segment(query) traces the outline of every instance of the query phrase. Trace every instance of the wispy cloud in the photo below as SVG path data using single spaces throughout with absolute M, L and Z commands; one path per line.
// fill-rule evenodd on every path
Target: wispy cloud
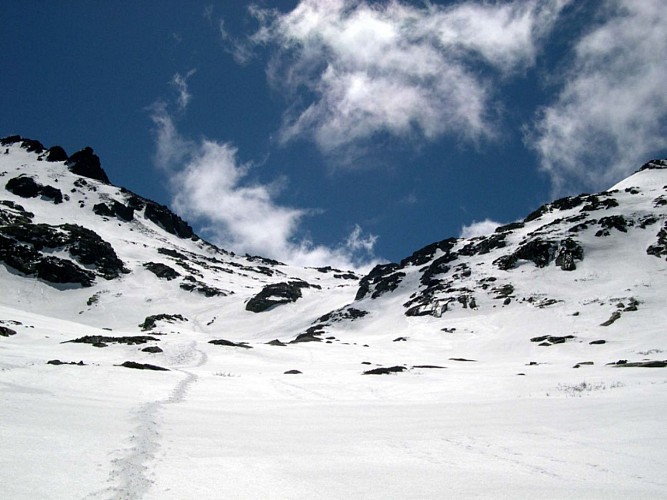
M 616 182 L 658 151 L 666 147 L 667 128 L 667 10 L 663 0 L 607 0 L 602 10 L 607 19 L 576 43 L 573 62 L 566 73 L 562 90 L 553 104 L 541 110 L 534 130 L 529 135 L 528 141 L 540 155 L 542 168 L 550 175 L 556 192 L 567 191 L 573 186 L 579 188 L 582 183 L 591 188 L 604 188 Z
M 433 139 L 448 133 L 470 142 L 494 136 L 494 84 L 533 65 L 542 39 L 551 29 L 560 12 L 570 0 L 526 0 L 498 3 L 466 2 L 447 7 L 426 3 L 422 8 L 395 1 L 383 3 L 343 0 L 303 0 L 289 13 L 255 8 L 251 10 L 261 25 L 252 38 L 253 43 L 269 45 L 276 52 L 267 72 L 271 83 L 292 99 L 281 130 L 281 140 L 286 141 L 306 137 L 315 141 L 324 152 L 331 153 L 372 140 L 382 134 L 403 138 Z
M 196 73 L 196 69 L 193 69 L 184 75 L 177 73 L 172 77 L 171 84 L 176 90 L 178 94 L 177 101 L 178 109 L 182 112 L 186 110 L 192 98 L 192 96 L 188 88 L 188 79 Z
M 165 103 L 157 102 L 150 110 L 154 128 L 156 147 L 155 162 L 168 174 L 173 195 L 172 203 L 175 210 L 192 222 L 200 225 L 208 238 L 222 247 L 236 252 L 260 255 L 299 265 L 310 266 L 331 265 L 342 268 L 365 269 L 377 260 L 373 252 L 377 236 L 364 234 L 360 226 L 355 226 L 339 245 L 332 247 L 317 245 L 300 235 L 302 222 L 305 217 L 315 215 L 317 211 L 286 206 L 277 201 L 285 179 L 263 184 L 250 180 L 254 164 L 241 162 L 236 148 L 231 144 L 207 140 L 195 141 L 182 137 L 178 131 Z
M 471 238 L 479 236 L 486 236 L 493 233 L 497 227 L 501 226 L 501 223 L 488 219 L 481 221 L 473 221 L 471 224 L 463 226 L 460 233 L 460 237 L 465 238 Z

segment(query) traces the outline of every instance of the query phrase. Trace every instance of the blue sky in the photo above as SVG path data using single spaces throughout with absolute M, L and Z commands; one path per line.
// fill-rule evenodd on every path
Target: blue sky
M 0 135 L 20 134 L 73 152 L 88 145 L 94 148 L 113 182 L 175 208 L 201 235 L 231 251 L 263 255 L 302 265 L 362 266 L 380 260 L 399 260 L 424 245 L 451 236 L 492 230 L 495 224 L 514 221 L 555 196 L 607 188 L 651 158 L 667 156 L 667 14 L 662 0 L 637 0 L 379 1 L 315 0 L 270 1 L 50 2 L 24 0 L 5 4 L 0 12 L 0 48 L 3 54 L 0 81 Z

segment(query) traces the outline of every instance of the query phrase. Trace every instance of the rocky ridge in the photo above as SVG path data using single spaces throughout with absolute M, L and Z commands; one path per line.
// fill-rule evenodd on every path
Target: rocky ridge
M 481 317 L 508 317 L 519 329 L 522 316 L 552 318 L 554 313 L 567 317 L 555 328 L 524 335 L 526 344 L 544 347 L 568 344 L 606 345 L 604 329 L 613 330 L 629 315 L 655 306 L 644 294 L 664 272 L 667 259 L 667 160 L 649 161 L 635 174 L 606 192 L 566 197 L 541 206 L 521 220 L 500 227 L 492 234 L 474 238 L 450 238 L 427 245 L 399 262 L 380 264 L 364 276 L 330 267 L 303 269 L 258 256 L 240 256 L 212 245 L 196 235 L 190 225 L 165 206 L 113 185 L 91 147 L 70 156 L 60 147 L 46 148 L 37 141 L 14 136 L 1 140 L 0 177 L 5 188 L 0 199 L 0 259 L 6 271 L 2 278 L 17 284 L 26 279 L 38 279 L 42 298 L 30 296 L 30 306 L 67 319 L 83 320 L 101 327 L 166 335 L 193 328 L 209 335 L 208 341 L 217 345 L 249 347 L 253 339 L 276 346 L 308 342 L 368 346 L 372 337 L 412 342 L 413 333 L 479 337 L 488 327 L 473 327 Z M 20 308 L 28 300 L 20 294 L 5 303 Z M 241 324 L 241 338 L 221 339 Z M 93 339 L 112 338 L 92 334 Z M 111 317 L 114 324 L 101 325 Z

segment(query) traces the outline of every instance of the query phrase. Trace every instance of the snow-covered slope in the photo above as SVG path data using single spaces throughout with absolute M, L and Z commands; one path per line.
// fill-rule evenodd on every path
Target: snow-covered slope
M 464 497 L 654 498 L 664 496 L 667 440 L 664 423 L 667 300 L 667 161 L 654 161 L 607 192 L 558 200 L 489 236 L 471 239 L 448 239 L 429 245 L 398 263 L 379 266 L 363 278 L 345 270 L 297 268 L 259 257 L 235 255 L 199 239 L 185 222 L 166 208 L 110 183 L 91 149 L 69 156 L 60 149 L 15 137 L 3 140 L 0 158 L 0 479 L 6 498 L 429 498 Z

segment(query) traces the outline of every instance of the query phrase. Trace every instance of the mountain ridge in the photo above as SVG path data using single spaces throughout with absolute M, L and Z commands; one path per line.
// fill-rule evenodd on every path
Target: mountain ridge
M 655 227 L 660 228 L 646 248 L 646 255 L 659 258 L 667 254 L 667 217 L 661 209 L 667 202 L 664 188 L 652 187 L 652 208 L 632 202 L 645 197 L 639 179 L 667 169 L 667 160 L 648 161 L 636 173 L 605 192 L 566 197 L 543 205 L 520 221 L 501 226 L 493 234 L 472 238 L 449 238 L 427 245 L 399 262 L 380 264 L 363 277 L 329 267 L 298 271 L 296 267 L 260 257 L 238 256 L 208 243 L 195 234 L 190 225 L 166 207 L 124 189 L 113 186 L 92 149 L 88 147 L 70 157 L 59 147 L 46 148 L 38 141 L 13 136 L 0 140 L 5 149 L 5 157 L 22 152 L 24 163 L 11 174 L 5 170 L 5 191 L 12 199 L 2 200 L 1 257 L 7 268 L 60 287 L 101 287 L 99 280 L 111 280 L 146 270 L 171 289 L 177 281 L 181 292 L 197 293 L 207 298 L 226 297 L 239 292 L 222 284 L 233 276 L 254 293 L 243 298 L 246 309 L 258 313 L 300 300 L 304 289 L 323 292 L 319 281 L 327 275 L 327 291 L 345 281 L 347 290 L 359 285 L 348 303 L 310 318 L 307 328 L 285 332 L 300 341 L 320 341 L 333 322 L 368 321 L 373 315 L 364 307 L 386 296 L 397 297 L 408 280 L 410 293 L 403 294 L 402 314 L 408 317 L 440 317 L 455 310 L 477 311 L 491 300 L 492 308 L 537 300 L 529 294 L 520 297 L 510 277 L 514 271 L 525 274 L 525 262 L 540 268 L 573 272 L 589 258 L 587 254 L 604 238 L 618 239 L 622 235 L 648 233 Z M 92 228 L 113 227 L 114 221 L 119 229 L 104 233 L 112 240 L 119 235 L 132 245 L 154 246 L 151 256 L 128 267 L 111 245 Z M 52 202 L 54 215 L 63 203 L 75 209 L 68 217 L 81 220 L 79 225 L 60 217 L 61 224 L 49 224 L 55 220 L 32 221 L 36 216 L 18 203 L 30 200 L 36 208 Z M 98 291 L 86 300 L 96 305 L 102 292 Z M 133 231 L 148 237 L 131 240 Z M 543 305 L 560 299 L 546 298 L 538 302 Z M 631 215 L 620 204 L 634 207 Z M 589 242 L 585 251 L 581 238 Z
M 490 234 L 473 238 L 447 238 L 423 247 L 398 262 L 380 264 L 363 276 L 329 267 L 303 268 L 260 257 L 237 255 L 202 241 L 185 221 L 165 207 L 112 184 L 95 167 L 72 171 L 68 154 L 22 138 L 2 144 L 0 160 L 0 419 L 3 424 L 0 477 L 5 495 L 12 498 L 350 498 L 532 497 L 546 494 L 553 498 L 655 498 L 664 494 L 666 384 L 667 266 L 667 160 L 654 160 L 606 192 L 557 199 Z

